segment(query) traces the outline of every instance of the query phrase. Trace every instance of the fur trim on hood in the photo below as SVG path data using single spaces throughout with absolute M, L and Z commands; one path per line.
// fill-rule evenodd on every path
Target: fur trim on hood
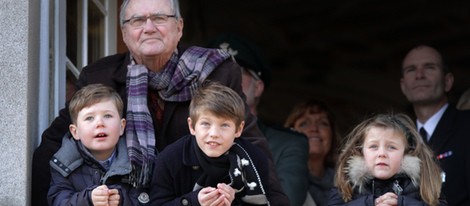
M 362 156 L 351 156 L 347 162 L 347 166 L 345 169 L 346 174 L 348 175 L 349 179 L 352 184 L 352 189 L 357 188 L 361 194 L 364 189 L 365 185 L 373 179 L 373 177 L 366 167 L 365 161 Z M 405 155 L 401 165 L 401 169 L 397 174 L 404 174 L 408 176 L 411 180 L 414 186 L 419 186 L 420 176 L 420 164 L 421 160 L 418 157 L 409 155 Z

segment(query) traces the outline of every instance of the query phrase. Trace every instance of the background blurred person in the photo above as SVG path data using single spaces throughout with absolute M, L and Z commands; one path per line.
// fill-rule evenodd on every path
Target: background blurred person
M 309 188 L 306 201 L 304 205 L 312 205 L 323 206 L 327 204 L 330 190 L 333 186 L 334 182 L 334 169 L 337 157 L 339 141 L 336 129 L 334 116 L 330 109 L 323 102 L 316 100 L 309 100 L 309 101 L 298 103 L 293 109 L 287 119 L 284 126 L 304 134 L 308 137 L 309 149 L 309 156 L 308 165 L 310 173 L 309 184 Z

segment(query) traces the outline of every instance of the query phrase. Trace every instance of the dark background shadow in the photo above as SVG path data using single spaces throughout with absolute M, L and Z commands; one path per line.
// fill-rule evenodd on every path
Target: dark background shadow
M 454 2 L 417 0 L 405 1 L 344 0 L 322 1 L 294 0 L 189 0 L 180 2 L 185 23 L 183 43 L 202 45 L 221 32 L 234 32 L 248 39 L 260 47 L 269 60 L 273 70 L 272 83 L 263 96 L 259 112 L 260 117 L 269 123 L 282 124 L 295 103 L 310 98 L 323 99 L 335 110 L 340 129 L 344 133 L 360 120 L 373 113 L 395 111 L 410 111 L 410 106 L 399 89 L 400 69 L 402 58 L 412 46 L 422 43 L 430 44 L 436 47 L 446 56 L 449 65 L 455 76 L 455 83 L 449 99 L 454 103 L 466 88 L 470 88 L 470 1 L 458 1 Z

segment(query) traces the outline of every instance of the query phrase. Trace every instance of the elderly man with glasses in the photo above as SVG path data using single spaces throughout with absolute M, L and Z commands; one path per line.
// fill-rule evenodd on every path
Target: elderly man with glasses
M 241 85 L 241 68 L 230 59 L 230 55 L 222 50 L 197 47 L 181 48 L 178 44 L 183 34 L 183 19 L 179 10 L 179 4 L 177 0 L 125 0 L 121 7 L 120 20 L 123 39 L 129 51 L 125 53 L 105 57 L 83 68 L 77 84 L 77 90 L 91 83 L 100 83 L 113 87 L 121 96 L 124 101 L 127 124 L 125 136 L 133 171 L 127 180 L 119 180 L 128 182 L 138 188 L 142 188 L 141 193 L 136 195 L 142 204 L 148 202 L 147 190 L 151 180 L 153 163 L 159 151 L 163 150 L 168 144 L 189 133 L 186 121 L 188 114 L 188 107 L 194 91 L 205 81 L 216 81 L 233 89 L 245 99 Z M 36 205 L 47 205 L 46 196 L 50 180 L 49 160 L 61 145 L 62 138 L 67 136 L 68 127 L 71 122 L 69 113 L 67 107 L 61 110 L 60 114 L 43 133 L 41 143 L 34 153 L 33 161 L 32 202 Z M 246 125 L 241 137 L 247 139 L 270 155 L 268 144 L 256 124 L 256 119 L 246 106 Z M 267 195 L 272 205 L 289 205 L 287 198 L 281 189 L 273 164 L 271 163 L 269 189 L 274 192 Z

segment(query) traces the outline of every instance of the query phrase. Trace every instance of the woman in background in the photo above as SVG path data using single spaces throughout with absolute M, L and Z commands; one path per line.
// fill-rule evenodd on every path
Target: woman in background
M 334 182 L 334 169 L 337 157 L 339 142 L 334 122 L 334 117 L 332 113 L 325 103 L 317 100 L 311 100 L 299 103 L 293 108 L 293 109 L 287 119 L 284 126 L 306 135 L 309 141 L 309 156 L 308 165 L 310 173 L 309 182 L 309 189 L 304 206 L 322 206 L 327 205 L 330 190 L 333 186 Z

